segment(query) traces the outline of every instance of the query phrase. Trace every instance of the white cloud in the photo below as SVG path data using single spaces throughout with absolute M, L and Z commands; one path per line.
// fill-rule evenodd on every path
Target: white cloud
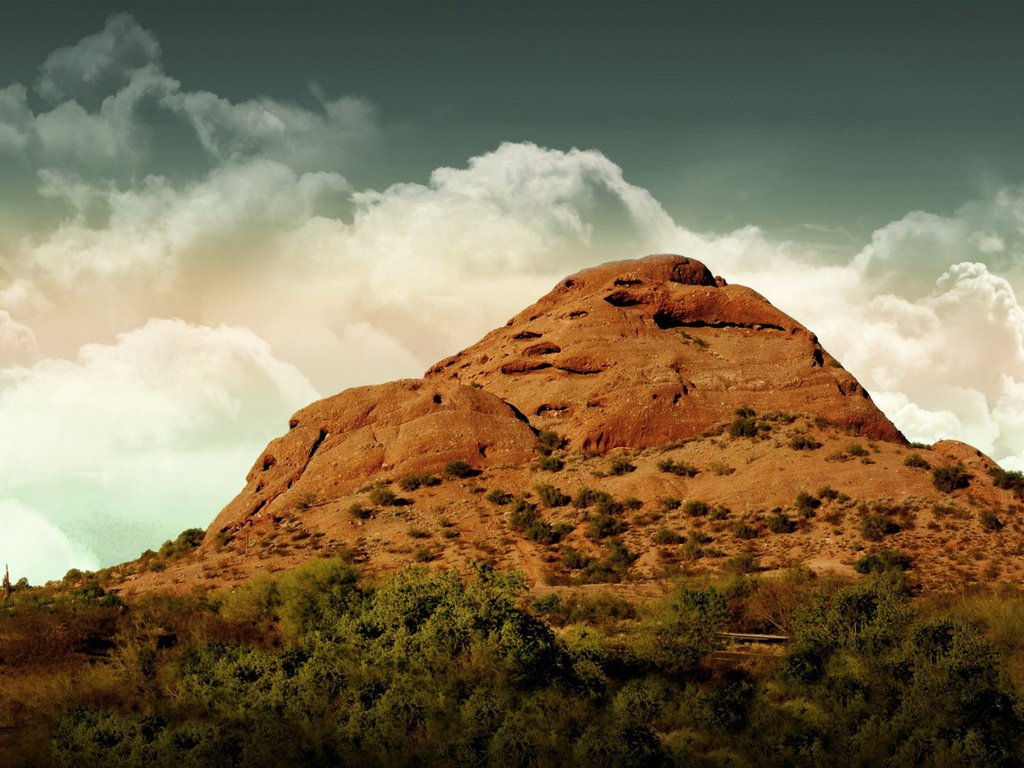
M 122 13 L 111 16 L 101 32 L 85 37 L 73 45 L 57 49 L 49 55 L 40 67 L 36 89 L 42 96 L 55 102 L 70 99 L 79 99 L 106 93 L 123 85 L 132 71 L 158 61 L 160 57 L 160 46 L 155 37 L 139 25 L 131 15 Z
M 32 585 L 37 585 L 62 576 L 70 569 L 93 570 L 100 566 L 97 558 L 80 544 L 74 543 L 57 527 L 36 511 L 14 499 L 0 498 L 0 529 L 4 530 L 0 541 L 0 564 L 9 566 L 12 582 L 26 577 Z
M 34 334 L 30 328 L 14 320 L 6 310 L 0 309 L 0 369 L 13 366 L 25 365 L 35 362 L 39 356 L 39 348 Z
M 290 413 L 318 396 L 302 373 L 273 357 L 266 343 L 244 328 L 198 326 L 178 320 L 152 320 L 142 327 L 120 335 L 112 345 L 87 344 L 74 361 L 46 359 L 27 369 L 7 369 L 0 377 L 0 462 L 5 469 L 0 481 L 0 495 L 27 503 L 106 562 L 137 555 L 140 550 L 193 525 L 203 526 L 237 489 L 255 454 L 252 450 L 283 430 Z

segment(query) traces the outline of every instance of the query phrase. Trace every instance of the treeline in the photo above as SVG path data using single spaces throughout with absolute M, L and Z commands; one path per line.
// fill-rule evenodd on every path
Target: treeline
M 468 576 L 413 567 L 378 583 L 363 580 L 351 564 L 322 561 L 217 598 L 152 596 L 125 605 L 93 583 L 56 595 L 39 590 L 17 590 L 0 620 L 0 684 L 7 684 L 8 717 L 17 720 L 17 697 L 36 719 L 7 736 L 5 765 L 108 766 L 709 766 L 1014 766 L 1024 752 L 1024 708 L 1018 685 L 1024 675 L 1024 603 L 1018 594 L 914 600 L 902 573 L 885 572 L 854 583 L 793 571 L 778 579 L 746 576 L 683 583 L 665 599 L 638 607 L 606 594 L 588 598 L 550 594 L 528 601 L 519 575 L 481 567 Z M 720 631 L 785 632 L 792 639 L 780 656 L 721 654 Z

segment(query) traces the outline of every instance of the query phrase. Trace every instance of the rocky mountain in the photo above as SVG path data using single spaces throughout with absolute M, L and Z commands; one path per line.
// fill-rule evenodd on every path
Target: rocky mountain
M 471 347 L 431 367 L 423 378 L 352 389 L 305 407 L 257 459 L 240 493 L 218 514 L 195 555 L 158 566 L 144 559 L 118 570 L 126 592 L 161 587 L 224 586 L 263 570 L 287 568 L 312 557 L 343 553 L 380 572 L 418 561 L 454 566 L 477 560 L 523 569 L 535 588 L 595 582 L 654 582 L 681 570 L 804 565 L 847 571 L 874 551 L 905 551 L 926 582 L 955 573 L 962 581 L 1019 576 L 1012 554 L 1019 548 L 1021 490 L 986 457 L 959 442 L 911 447 L 858 383 L 807 329 L 749 288 L 731 285 L 691 258 L 663 255 L 602 265 L 563 279 L 551 292 Z

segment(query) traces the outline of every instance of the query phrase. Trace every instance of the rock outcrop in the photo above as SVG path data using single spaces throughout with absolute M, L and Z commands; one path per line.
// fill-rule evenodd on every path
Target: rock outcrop
M 535 434 L 522 415 L 495 395 L 456 383 L 440 381 L 405 380 L 351 389 L 308 406 L 292 416 L 289 432 L 270 443 L 249 472 L 245 488 L 220 513 L 209 530 L 215 532 L 271 522 L 299 504 L 312 504 L 347 494 L 384 473 L 396 476 L 442 470 L 449 461 L 464 460 L 474 467 L 527 462 L 534 454 Z
M 872 402 L 863 388 L 820 344 L 816 336 L 751 289 L 727 284 L 694 259 L 666 255 L 606 264 L 566 278 L 547 295 L 470 348 L 434 365 L 425 376 L 430 380 L 448 380 L 484 387 L 520 409 L 536 428 L 556 430 L 569 438 L 573 448 L 600 453 L 616 447 L 647 447 L 699 435 L 713 425 L 732 419 L 736 409 L 747 405 L 761 412 L 784 410 L 816 415 L 869 437 L 905 443 L 903 436 Z

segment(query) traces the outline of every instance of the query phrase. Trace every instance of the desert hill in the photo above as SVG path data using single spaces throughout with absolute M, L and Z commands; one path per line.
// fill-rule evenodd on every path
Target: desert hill
M 240 494 L 221 511 L 194 554 L 171 559 L 153 555 L 110 571 L 125 594 L 156 588 L 224 587 L 263 571 L 289 568 L 313 557 L 344 553 L 372 572 L 386 572 L 415 561 L 457 567 L 476 560 L 523 569 L 534 589 L 611 582 L 654 587 L 677 571 L 773 569 L 796 565 L 850 571 L 872 553 L 910 557 L 923 584 L 1015 579 L 1024 575 L 1014 556 L 1022 550 L 1020 490 L 991 460 L 963 443 L 911 446 L 856 382 L 806 328 L 748 288 L 730 285 L 693 259 L 663 255 L 603 265 L 566 278 L 544 297 L 468 349 L 431 367 L 424 378 L 348 390 L 304 408 L 257 459 Z

